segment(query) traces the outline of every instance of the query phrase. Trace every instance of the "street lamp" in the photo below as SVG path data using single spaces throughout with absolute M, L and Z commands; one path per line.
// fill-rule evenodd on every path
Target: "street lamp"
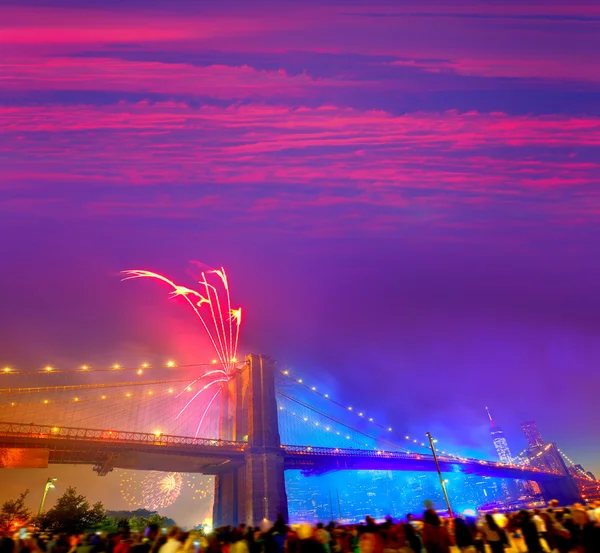
M 48 478 L 45 484 L 44 490 L 41 501 L 38 513 L 38 520 L 41 515 L 43 510 L 43 509 L 46 497 L 49 489 L 51 489 L 55 488 L 55 484 L 53 483 L 58 479 L 56 478 Z
M 442 475 L 439 463 L 434 444 L 434 440 L 430 432 L 427 432 L 426 435 L 428 438 L 436 467 L 438 474 L 441 486 L 447 507 L 448 512 L 450 517 L 453 518 L 453 515 L 449 500 L 447 493 L 444 479 Z

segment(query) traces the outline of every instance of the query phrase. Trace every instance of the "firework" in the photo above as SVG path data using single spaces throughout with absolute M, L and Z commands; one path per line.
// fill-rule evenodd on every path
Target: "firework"
M 220 384 L 228 381 L 231 376 L 237 361 L 237 352 L 242 315 L 242 308 L 232 309 L 229 285 L 225 268 L 201 272 L 200 291 L 179 285 L 162 275 L 144 270 L 134 270 L 122 271 L 125 276 L 123 280 L 142 278 L 149 278 L 165 283 L 172 289 L 170 297 L 183 297 L 189 305 L 197 318 L 201 323 L 214 348 L 220 364 L 219 368 L 207 372 L 191 381 L 177 397 L 196 382 L 202 381 L 203 385 L 192 397 L 179 412 L 175 418 L 179 418 L 192 403 L 204 392 L 215 385 L 217 388 L 210 397 L 199 419 L 195 435 L 197 436 L 210 407 L 215 401 L 221 390 Z
M 142 479 L 137 477 L 136 473 L 130 473 L 126 471 L 123 471 L 123 475 L 119 484 L 120 488 L 120 493 L 126 502 L 131 505 L 141 507 L 143 504 L 143 497 L 141 491 L 141 485 Z
M 150 510 L 156 510 L 168 507 L 178 499 L 181 493 L 183 484 L 183 478 L 181 474 L 177 473 L 159 473 L 151 472 L 144 480 L 142 484 L 143 505 Z
M 192 494 L 193 500 L 200 500 L 208 498 L 214 493 L 214 478 L 210 476 L 198 475 L 199 476 L 195 475 L 188 477 L 186 485 Z
M 165 508 L 171 505 L 184 495 L 191 496 L 195 500 L 209 499 L 214 491 L 214 480 L 212 476 L 192 475 L 184 473 L 168 473 L 153 471 L 148 473 L 123 471 L 120 483 L 121 494 L 127 503 L 133 506 L 146 508 L 154 511 Z

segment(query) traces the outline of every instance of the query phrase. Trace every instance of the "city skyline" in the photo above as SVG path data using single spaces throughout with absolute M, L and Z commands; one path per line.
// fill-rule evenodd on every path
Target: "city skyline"
M 597 389 L 600 385 L 600 277 L 599 213 L 600 83 L 600 7 L 592 0 L 483 3 L 466 0 L 452 6 L 438 0 L 374 0 L 290 1 L 274 7 L 270 0 L 209 2 L 89 0 L 0 0 L 0 160 L 0 304 L 4 318 L 0 335 L 0 367 L 20 369 L 134 366 L 171 360 L 182 365 L 213 361 L 212 349 L 180 302 L 151 282 L 121 283 L 121 270 L 145 269 L 167 274 L 179 284 L 193 288 L 198 280 L 186 267 L 192 259 L 227 269 L 235 300 L 245 311 L 239 354 L 265 353 L 313 386 L 409 435 L 423 437 L 428 430 L 450 451 L 495 458 L 484 409 L 488 405 L 514 455 L 528 446 L 520 424 L 534 419 L 542 436 L 591 473 L 600 474 Z M 75 484 L 102 498 L 109 492 L 83 468 L 68 473 Z M 0 481 L 14 495 L 29 485 L 29 476 L 0 475 Z

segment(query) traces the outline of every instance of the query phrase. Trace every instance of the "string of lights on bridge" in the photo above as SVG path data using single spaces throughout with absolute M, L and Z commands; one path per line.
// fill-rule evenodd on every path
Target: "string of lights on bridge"
M 0 394 L 6 394 L 26 392 L 33 393 L 39 393 L 43 392 L 52 393 L 78 390 L 85 391 L 95 389 L 152 386 L 172 385 L 167 390 L 163 392 L 166 396 L 179 392 L 192 392 L 205 386 L 197 386 L 192 383 L 175 390 L 174 384 L 189 382 L 189 377 L 179 379 L 130 382 L 116 382 L 108 384 L 104 383 L 96 384 L 86 384 L 62 386 L 47 386 L 35 388 L 14 388 L 0 389 Z M 118 394 L 103 394 L 99 396 L 83 398 L 76 396 L 67 400 L 54 400 L 44 399 L 37 402 L 11 402 L 9 406 L 32 406 L 42 404 L 48 405 L 52 404 L 65 404 L 94 402 L 111 399 L 124 399 L 136 397 L 141 397 L 157 395 L 153 389 L 146 392 L 137 393 L 129 392 Z
M 139 376 L 148 370 L 178 369 L 187 368 L 211 367 L 217 364 L 217 359 L 207 363 L 178 364 L 170 360 L 163 365 L 156 365 L 152 366 L 145 362 L 139 366 L 133 367 L 125 367 L 118 364 L 115 364 L 108 368 L 94 368 L 87 365 L 83 365 L 75 369 L 61 369 L 48 365 L 42 368 L 33 370 L 22 370 L 16 369 L 6 366 L 0 371 L 0 374 L 11 375 L 54 374 L 62 374 L 83 373 L 136 371 Z M 238 362 L 234 358 L 232 362 Z
M 576 463 L 566 455 L 563 451 L 558 448 L 557 448 L 559 452 L 573 467 L 577 467 L 578 464 Z M 580 473 L 582 477 L 587 479 L 593 481 L 593 478 L 586 473 L 585 471 L 580 469 L 581 468 L 576 468 L 576 470 Z
M 371 440 L 388 443 L 393 447 L 403 449 L 398 444 L 371 434 L 353 427 L 328 414 L 321 412 L 293 397 L 278 390 L 277 394 L 298 404 L 330 420 L 334 423 L 349 429 L 353 433 L 359 434 Z M 322 424 L 320 420 L 316 419 L 312 419 L 304 415 L 299 415 L 292 410 L 286 408 L 280 404 L 278 408 L 283 411 L 307 424 L 330 434 L 335 434 L 341 438 L 343 434 L 339 431 L 333 429 L 331 425 L 327 424 Z M 352 435 L 343 433 L 346 440 L 350 440 Z M 366 442 L 363 446 L 370 447 Z M 376 446 L 374 450 L 380 450 Z
M 347 406 L 336 400 L 331 398 L 329 394 L 320 392 L 316 386 L 310 386 L 304 383 L 303 379 L 291 376 L 289 368 L 280 371 L 282 375 L 290 380 L 333 404 L 350 412 L 362 419 L 384 431 L 393 435 L 403 440 L 425 448 L 429 450 L 431 448 L 425 443 L 420 441 L 408 435 L 402 435 L 394 431 L 392 427 L 383 425 L 375 421 L 372 417 L 368 417 L 363 411 L 356 410 L 351 406 Z M 467 460 L 465 457 L 440 450 L 441 454 L 461 460 Z
M 38 402 L 31 402 L 27 403 L 21 402 L 11 402 L 10 407 L 23 407 L 41 405 L 56 405 L 60 404 L 87 403 L 97 402 L 106 400 L 125 399 L 157 395 L 154 391 L 150 390 L 146 393 L 142 393 L 136 394 L 129 392 L 123 394 L 109 395 L 105 394 L 97 397 L 89 398 L 81 398 L 77 396 L 67 400 L 54 400 L 44 399 Z M 169 388 L 166 394 L 173 394 L 175 389 Z M 185 391 L 193 391 L 189 386 Z M 3 405 L 7 406 L 8 404 Z

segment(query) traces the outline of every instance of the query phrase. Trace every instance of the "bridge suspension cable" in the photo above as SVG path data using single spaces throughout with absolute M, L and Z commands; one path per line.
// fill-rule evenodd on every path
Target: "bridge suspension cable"
M 284 392 L 277 390 L 276 393 L 280 396 L 285 398 L 333 422 L 338 425 L 342 426 L 350 431 L 375 441 L 386 443 L 396 448 L 406 451 L 406 448 L 392 441 L 375 436 L 350 425 L 336 418 L 331 415 L 308 404 Z
M 164 365 L 151 365 L 147 363 L 143 363 L 135 367 L 123 367 L 118 364 L 113 365 L 109 368 L 95 368 L 85 365 L 75 369 L 60 369 L 49 365 L 43 368 L 31 370 L 21 370 L 12 368 L 7 366 L 0 370 L 0 375 L 30 375 L 53 374 L 60 374 L 103 373 L 108 372 L 113 373 L 127 371 L 135 371 L 141 374 L 146 371 L 172 369 L 172 370 L 181 369 L 207 367 L 213 367 L 218 363 L 214 360 L 211 362 L 184 364 L 177 364 L 173 361 L 169 361 Z
M 429 451 L 429 447 L 426 443 L 408 435 L 403 435 L 395 431 L 390 426 L 386 426 L 375 421 L 373 417 L 366 416 L 363 411 L 357 410 L 350 406 L 345 405 L 329 396 L 329 394 L 319 391 L 316 386 L 310 386 L 305 383 L 302 378 L 296 378 L 292 376 L 289 369 L 284 369 L 279 371 L 285 378 L 338 407 L 339 407 L 374 426 L 388 434 L 396 437 L 403 441 L 412 443 L 413 445 L 422 447 Z M 439 450 L 440 453 L 459 459 L 464 459 L 464 457 L 445 451 Z
M 190 382 L 190 377 L 185 378 L 166 380 L 155 380 L 119 382 L 85 384 L 63 385 L 28 387 L 14 387 L 0 388 L 0 396 L 7 394 L 19 394 L 49 392 L 85 390 L 114 388 L 153 385 L 168 383 L 173 383 Z
M 190 408 L 182 414 L 181 409 L 200 385 L 190 385 L 190 377 L 184 379 L 126 382 L 81 385 L 75 386 L 49 386 L 25 389 L 35 397 L 40 397 L 39 401 L 18 401 L 18 397 L 23 397 L 24 389 L 14 388 L 0 392 L 0 420 L 17 420 L 42 424 L 50 423 L 60 427 L 67 425 L 73 426 L 88 422 L 95 427 L 102 427 L 123 430 L 141 430 L 152 432 L 158 429 L 165 432 L 181 434 L 192 434 L 198 425 L 198 411 Z M 211 436 L 216 434 L 217 428 L 212 420 L 205 431 Z

